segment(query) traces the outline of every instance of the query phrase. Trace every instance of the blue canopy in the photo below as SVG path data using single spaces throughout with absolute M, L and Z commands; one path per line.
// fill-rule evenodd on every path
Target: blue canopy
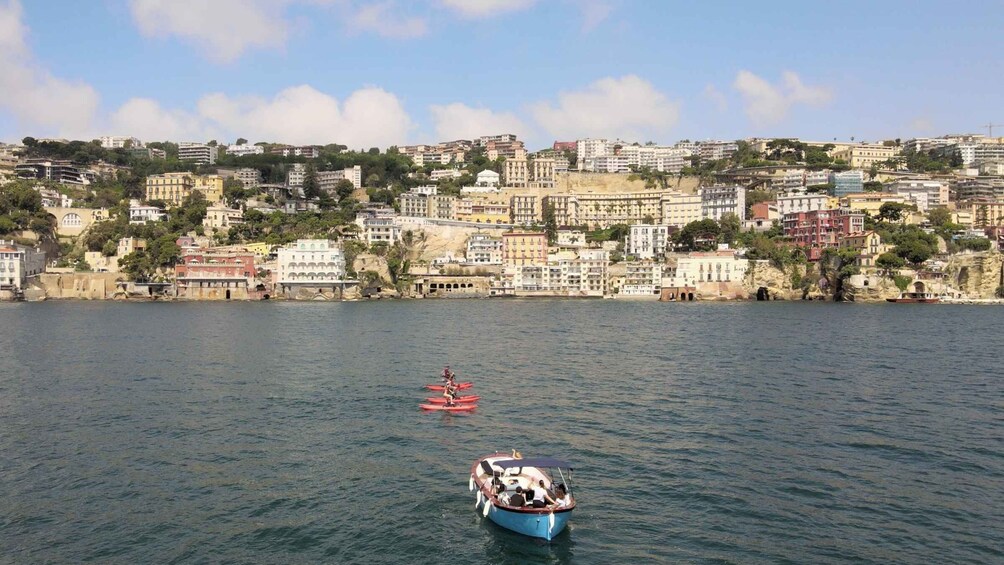
M 502 460 L 492 463 L 504 469 L 524 467 L 546 467 L 571 468 L 570 463 L 558 459 L 547 457 L 528 457 L 530 458 Z

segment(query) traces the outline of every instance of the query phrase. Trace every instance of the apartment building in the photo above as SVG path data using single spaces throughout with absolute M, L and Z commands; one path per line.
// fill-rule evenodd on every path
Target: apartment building
M 206 144 L 187 142 L 182 142 L 178 144 L 178 156 L 179 160 L 192 162 L 200 165 L 211 164 L 215 164 L 218 157 L 218 148 L 215 146 L 210 146 Z
M 830 153 L 834 160 L 841 160 L 848 164 L 851 168 L 858 169 L 869 169 L 873 165 L 878 165 L 895 157 L 900 153 L 900 148 L 895 146 L 888 146 L 881 144 L 857 144 L 841 149 L 836 149 Z
M 626 254 L 644 260 L 661 259 L 665 254 L 669 240 L 669 229 L 667 225 L 645 224 L 636 224 L 630 226 L 625 245 Z
M 818 211 L 789 213 L 783 216 L 783 223 L 784 235 L 805 251 L 807 259 L 814 262 L 820 258 L 824 249 L 838 246 L 840 238 L 846 236 L 864 231 L 864 214 L 841 210 L 816 210 Z
M 735 214 L 741 221 L 745 221 L 745 188 L 738 185 L 717 185 L 700 189 L 702 212 L 702 217 L 720 221 L 725 214 Z
M 540 204 L 540 200 L 535 195 L 518 195 L 512 197 L 510 201 L 511 219 L 513 224 L 526 226 L 542 223 L 542 210 Z
M 681 228 L 689 223 L 703 219 L 702 206 L 702 196 L 698 194 L 667 193 L 662 197 L 662 207 L 661 224 L 668 226 Z
M 509 266 L 543 264 L 547 259 L 547 235 L 542 232 L 521 232 L 517 231 L 503 234 L 502 239 L 502 256 L 503 264 Z
M 147 201 L 159 200 L 171 205 L 178 205 L 194 191 L 202 192 L 209 203 L 219 202 L 223 197 L 223 178 L 218 175 L 195 175 L 185 172 L 176 172 L 147 176 L 145 197 Z
M 467 263 L 477 265 L 498 265 L 502 264 L 502 240 L 491 236 L 487 234 L 477 233 L 469 236 L 467 241 L 465 259 Z
M 926 203 L 928 207 L 946 206 L 949 201 L 949 190 L 948 183 L 936 180 L 928 179 L 899 179 L 885 185 L 885 190 L 888 192 L 909 197 L 916 200 L 915 195 L 921 194 L 925 195 Z
M 226 146 L 226 154 L 237 157 L 242 157 L 252 155 L 260 155 L 264 154 L 264 147 L 259 145 L 241 144 L 233 144 Z

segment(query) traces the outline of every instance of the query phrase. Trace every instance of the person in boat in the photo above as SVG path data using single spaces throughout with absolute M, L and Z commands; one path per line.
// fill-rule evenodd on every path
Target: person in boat
M 522 459 L 522 455 L 519 451 L 514 448 L 512 450 L 512 458 L 515 459 Z
M 566 488 L 563 484 L 559 484 L 557 488 L 556 487 L 554 506 L 556 508 L 566 508 L 570 503 L 570 499 L 567 492 Z
M 444 387 L 443 395 L 446 400 L 446 406 L 453 406 L 455 403 L 458 391 L 457 386 L 450 380 Z
M 556 494 L 552 484 L 551 486 L 545 486 L 544 480 L 538 480 L 538 487 L 544 491 L 548 497 L 553 499 Z
M 443 370 L 442 377 L 444 381 L 450 381 L 453 374 L 453 373 L 450 369 L 449 365 L 446 365 Z
M 521 507 L 525 506 L 526 502 L 523 492 L 523 487 L 517 486 L 514 494 L 509 497 L 509 505 L 515 507 Z
M 532 507 L 537 508 L 543 508 L 547 507 L 549 503 L 553 505 L 557 502 L 550 496 L 548 494 L 543 486 L 543 481 L 540 481 L 540 487 L 532 490 L 533 494 L 531 502 Z

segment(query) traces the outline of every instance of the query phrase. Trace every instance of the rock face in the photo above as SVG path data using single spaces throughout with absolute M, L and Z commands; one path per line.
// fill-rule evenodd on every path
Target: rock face
M 970 298 L 980 298 L 984 299 L 995 298 L 996 289 L 1002 284 L 1002 273 L 1004 273 L 1004 254 L 994 251 L 977 253 L 969 253 L 954 255 L 949 259 L 945 268 L 945 283 L 956 288 Z
M 799 300 L 803 298 L 803 291 L 801 287 L 795 288 L 793 284 L 793 273 L 798 273 L 796 278 L 801 279 L 805 273 L 805 266 L 801 265 L 790 266 L 785 270 L 779 269 L 767 261 L 751 261 L 744 282 L 744 291 L 748 299 L 756 300 L 758 296 L 772 300 Z

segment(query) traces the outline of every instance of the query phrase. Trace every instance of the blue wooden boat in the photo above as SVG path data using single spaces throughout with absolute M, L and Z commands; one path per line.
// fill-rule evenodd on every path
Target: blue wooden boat
M 504 528 L 529 536 L 550 540 L 563 531 L 576 505 L 571 490 L 571 467 L 567 462 L 548 457 L 538 457 L 514 459 L 509 454 L 495 453 L 478 459 L 472 466 L 469 488 L 476 493 L 476 507 L 483 515 Z M 518 497 L 514 497 L 518 487 L 529 502 L 533 497 L 532 489 L 540 489 L 540 481 L 552 502 L 543 507 L 534 507 L 528 504 L 517 506 Z

